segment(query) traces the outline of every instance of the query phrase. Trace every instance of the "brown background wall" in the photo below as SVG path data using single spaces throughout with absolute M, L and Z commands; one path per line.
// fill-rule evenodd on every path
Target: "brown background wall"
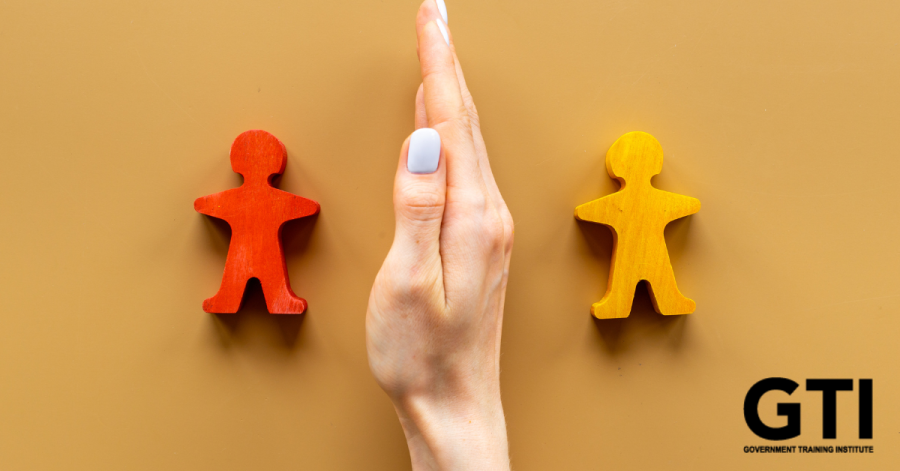
M 890 1 L 448 1 L 451 28 L 482 117 L 497 180 L 518 224 L 503 342 L 503 386 L 513 461 L 516 470 L 884 468 L 900 462 L 900 380 L 896 361 L 900 306 L 900 164 L 899 3 Z M 14 470 L 395 470 L 409 467 L 403 436 L 390 405 L 367 371 L 363 323 L 368 291 L 392 238 L 391 184 L 400 143 L 412 129 L 412 98 L 419 82 L 413 22 L 418 1 L 167 1 L 3 2 L 0 6 L 0 215 L 0 468 Z M 673 318 L 655 316 L 643 287 L 629 320 L 593 322 L 588 309 L 605 291 L 611 240 L 606 229 L 575 223 L 573 206 L 616 190 L 602 163 L 606 151 L 619 134 L 644 130 L 660 139 L 667 157 L 657 187 L 700 198 L 704 209 L 666 229 L 680 289 L 699 303 L 695 315 Z M 201 312 L 201 302 L 217 289 L 227 249 L 228 229 L 192 211 L 192 199 L 238 185 L 227 158 L 231 142 L 241 131 L 264 128 L 286 143 L 290 159 L 281 188 L 320 201 L 323 213 L 312 223 L 293 223 L 285 232 L 292 286 L 311 306 L 305 319 L 266 315 L 260 291 L 252 290 L 241 315 L 219 318 Z M 838 395 L 838 445 L 874 444 L 873 456 L 749 456 L 742 446 L 770 444 L 752 434 L 742 420 L 743 395 L 754 382 L 768 376 L 875 379 L 875 439 L 856 440 L 856 393 Z M 821 395 L 799 389 L 789 400 L 803 403 L 803 435 L 788 445 L 821 445 Z M 774 392 L 761 405 L 765 420 L 778 425 L 774 404 L 787 398 Z

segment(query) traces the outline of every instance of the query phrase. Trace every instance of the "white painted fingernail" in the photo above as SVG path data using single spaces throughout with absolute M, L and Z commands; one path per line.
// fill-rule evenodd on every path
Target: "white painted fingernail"
M 448 19 L 447 9 L 444 0 L 436 0 L 436 3 L 439 11 L 443 19 L 444 23 L 449 24 Z
M 437 25 L 444 39 L 448 46 L 450 45 L 450 42 L 448 33 L 446 27 L 442 21 L 438 19 L 439 20 L 434 20 Z
M 439 133 L 435 130 L 430 128 L 422 128 L 415 131 L 411 136 L 409 146 L 407 167 L 410 172 L 416 174 L 429 174 L 435 172 L 438 168 L 441 149 L 441 141 Z

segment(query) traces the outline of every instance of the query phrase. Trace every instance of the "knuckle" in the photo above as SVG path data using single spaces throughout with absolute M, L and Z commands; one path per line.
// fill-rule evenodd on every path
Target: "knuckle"
M 436 116 L 433 124 L 431 127 L 438 130 L 442 137 L 447 135 L 454 136 L 463 136 L 471 134 L 470 119 L 467 110 L 458 110 L 449 116 Z
M 474 99 L 470 91 L 467 86 L 462 86 L 461 91 L 461 95 L 467 107 L 468 108 L 474 111 L 475 107 Z
M 449 120 L 453 127 L 460 132 L 469 133 L 471 129 L 471 121 L 470 116 L 467 109 L 462 108 L 458 114 Z
M 466 110 L 466 115 L 468 119 L 468 125 L 474 128 L 480 128 L 480 119 L 478 113 L 477 108 L 471 95 L 466 89 L 463 94 L 463 100 Z
M 487 217 L 484 223 L 483 232 L 487 242 L 491 248 L 495 250 L 504 248 L 505 242 L 505 232 L 503 222 L 499 214 L 493 213 Z
M 404 215 L 412 219 L 423 220 L 428 219 L 439 218 L 442 216 L 445 203 L 445 195 L 443 191 L 435 185 L 431 183 L 415 183 L 398 186 L 394 194 L 395 208 Z
M 435 207 L 444 205 L 444 192 L 434 184 L 429 182 L 423 182 L 419 183 L 411 183 L 399 186 L 395 196 L 398 203 L 409 206 L 422 207 Z
M 473 104 L 471 109 L 469 111 L 468 116 L 469 126 L 472 128 L 476 128 L 480 129 L 480 119 L 475 109 Z
M 511 248 L 514 242 L 514 229 L 515 225 L 511 214 L 505 205 L 504 206 L 501 212 L 501 216 L 503 220 L 505 240 L 506 247 Z

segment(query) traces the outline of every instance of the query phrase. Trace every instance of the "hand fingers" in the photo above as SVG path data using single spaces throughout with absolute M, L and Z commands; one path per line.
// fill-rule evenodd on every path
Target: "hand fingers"
M 509 262 L 509 256 L 512 247 L 513 231 L 513 221 L 493 175 L 486 148 L 480 127 L 480 119 L 472 96 L 467 86 L 464 74 L 454 48 L 452 51 L 456 74 L 463 102 L 467 112 L 474 147 L 478 158 L 479 166 L 486 189 L 503 222 L 507 269 Z M 440 12 L 446 16 L 445 10 Z
M 464 75 L 459 61 L 454 49 L 450 48 L 461 98 L 466 111 L 472 142 L 476 155 L 480 172 L 489 197 L 500 212 L 505 225 L 512 231 L 512 219 L 507 210 L 504 201 L 494 178 L 481 132 L 479 116 L 471 94 L 467 87 Z M 446 21 L 447 16 L 446 7 L 442 1 L 433 2 L 427 1 L 421 6 L 418 24 L 431 19 L 436 19 L 438 14 Z
M 492 171 L 483 137 L 481 133 L 479 116 L 472 95 L 469 91 L 461 65 L 454 48 L 453 55 L 457 77 L 463 101 L 467 111 L 473 142 L 478 158 L 480 168 L 486 189 L 501 220 L 503 233 L 502 237 L 504 257 L 503 272 L 501 284 L 501 290 L 500 311 L 502 315 L 512 250 L 514 238 L 514 222 L 495 180 Z M 446 17 L 446 13 L 442 9 L 441 13 Z
M 512 219 L 493 178 L 487 158 L 487 154 L 479 128 L 470 126 L 477 122 L 478 116 L 454 52 L 449 32 L 440 17 L 441 13 L 434 0 L 426 0 L 421 5 L 417 19 L 418 49 L 423 78 L 423 97 L 428 125 L 440 131 L 447 168 L 447 218 L 445 230 L 453 231 L 457 225 L 464 234 L 475 229 L 478 236 L 459 245 L 466 251 L 480 245 L 478 239 L 492 243 L 498 243 L 502 251 L 502 284 L 506 285 L 513 235 Z
M 462 97 L 456 72 L 456 67 L 451 48 L 445 38 L 446 27 L 443 23 L 434 0 L 425 0 L 420 8 L 417 20 L 418 49 L 423 80 L 423 98 L 428 126 L 440 132 L 444 152 L 447 162 L 447 183 L 451 191 L 458 188 L 472 189 L 483 186 L 483 178 L 480 171 L 468 119 L 468 114 Z
M 425 128 L 428 125 L 427 120 L 426 110 L 424 102 L 424 97 L 423 86 L 421 83 L 419 88 L 418 88 L 415 100 L 415 129 Z

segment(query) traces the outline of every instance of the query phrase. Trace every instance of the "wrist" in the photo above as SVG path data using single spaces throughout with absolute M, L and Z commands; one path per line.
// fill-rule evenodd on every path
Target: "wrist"
M 494 393 L 475 396 L 457 395 L 437 398 L 425 396 L 409 396 L 395 399 L 394 403 L 409 446 L 414 471 L 425 470 L 480 470 L 509 471 L 508 445 L 505 420 L 498 390 Z

